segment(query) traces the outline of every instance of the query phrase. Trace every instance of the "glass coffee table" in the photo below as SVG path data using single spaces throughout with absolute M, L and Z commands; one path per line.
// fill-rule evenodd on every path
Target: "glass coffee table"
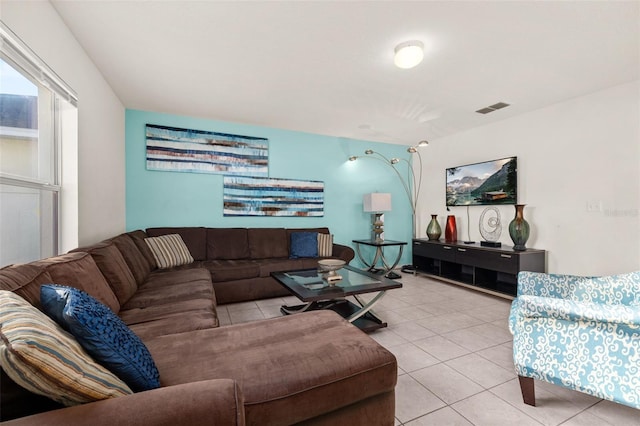
M 286 315 L 321 309 L 330 309 L 336 312 L 365 332 L 385 327 L 387 323 L 378 318 L 371 310 L 384 296 L 387 290 L 401 288 L 402 284 L 384 277 L 346 265 L 336 272 L 343 278 L 334 285 L 329 284 L 316 269 L 310 269 L 270 273 L 274 278 L 305 304 L 293 306 L 281 306 L 281 312 Z M 367 302 L 360 296 L 366 293 L 376 293 L 374 297 Z M 345 298 L 351 295 L 357 303 L 351 302 Z

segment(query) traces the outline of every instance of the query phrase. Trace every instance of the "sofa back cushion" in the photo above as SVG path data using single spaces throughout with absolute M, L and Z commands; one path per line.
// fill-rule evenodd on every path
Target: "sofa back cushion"
M 189 251 L 194 260 L 206 260 L 207 254 L 207 230 L 203 227 L 167 227 L 163 228 L 148 228 L 146 231 L 148 237 L 156 237 L 171 234 L 177 234 L 181 236 Z
M 137 283 L 123 256 L 114 243 L 110 242 L 104 242 L 94 245 L 86 250 L 92 257 L 113 291 L 118 300 L 119 304 L 122 305 L 130 299 L 137 290 Z
M 10 265 L 0 269 L 0 290 L 6 290 L 14 292 L 36 307 L 40 309 L 40 286 L 43 284 L 51 283 L 52 279 L 49 273 L 42 267 L 31 264 L 20 264 L 18 265 Z
M 210 260 L 227 260 L 248 259 L 250 254 L 247 229 L 243 228 L 207 228 L 207 258 Z
M 53 283 L 69 286 L 83 290 L 106 305 L 115 313 L 119 311 L 120 305 L 114 293 L 103 275 L 90 254 L 85 252 L 74 252 L 37 261 L 31 264 L 44 268 L 49 273 Z
M 145 241 L 148 236 L 145 231 L 139 230 L 131 231 L 126 234 L 133 240 L 136 246 L 147 262 L 150 265 L 151 271 L 155 270 L 157 267 L 154 257 Z
M 250 228 L 248 231 L 248 236 L 251 259 L 278 258 L 285 258 L 289 257 L 289 243 L 285 228 Z
M 111 240 L 115 245 L 122 255 L 135 279 L 136 283 L 139 285 L 145 281 L 152 269 L 152 266 L 138 248 L 131 236 L 127 234 L 121 234 Z

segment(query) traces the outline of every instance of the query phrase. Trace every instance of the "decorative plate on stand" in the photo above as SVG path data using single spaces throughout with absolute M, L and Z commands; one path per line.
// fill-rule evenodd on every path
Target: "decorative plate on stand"
M 495 206 L 491 206 L 484 209 L 480 217 L 479 226 L 480 233 L 485 242 L 481 242 L 481 245 L 494 246 L 500 246 L 500 243 L 497 242 L 500 237 L 502 229 L 501 218 L 499 210 Z

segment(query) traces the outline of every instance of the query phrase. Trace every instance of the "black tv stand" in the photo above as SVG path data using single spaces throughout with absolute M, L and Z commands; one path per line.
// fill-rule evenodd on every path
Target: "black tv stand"
M 450 243 L 423 239 L 413 239 L 413 263 L 417 271 L 445 281 L 504 297 L 511 298 L 517 295 L 517 273 L 523 271 L 546 272 L 546 254 L 545 250 L 529 249 L 522 251 L 516 251 L 511 248 L 500 248 L 486 247 L 479 244 Z

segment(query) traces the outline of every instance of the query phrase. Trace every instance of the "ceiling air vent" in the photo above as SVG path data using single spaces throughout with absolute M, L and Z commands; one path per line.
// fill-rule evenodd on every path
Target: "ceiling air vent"
M 504 108 L 511 105 L 503 102 L 499 102 L 499 103 L 494 104 L 484 108 L 478 110 L 475 112 L 482 114 L 487 114 L 496 110 Z

